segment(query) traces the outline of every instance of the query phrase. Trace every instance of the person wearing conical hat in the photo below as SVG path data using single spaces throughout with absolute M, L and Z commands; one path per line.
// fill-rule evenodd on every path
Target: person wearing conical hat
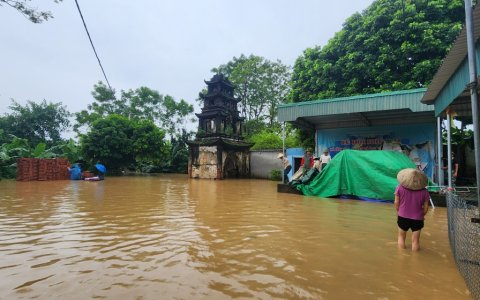
M 394 204 L 397 212 L 398 238 L 398 248 L 406 249 L 405 242 L 407 232 L 411 229 L 412 231 L 412 250 L 416 251 L 420 250 L 420 236 L 421 230 L 424 226 L 424 217 L 428 210 L 429 204 L 430 196 L 426 187 L 428 183 L 428 179 L 422 171 L 412 168 L 408 168 L 400 171 L 397 176 L 398 185 L 395 190 L 395 200 Z
M 288 174 L 292 168 L 290 163 L 288 159 L 286 157 L 285 158 L 283 153 L 279 153 L 277 156 L 278 159 L 281 159 L 284 167 L 283 174 L 283 183 L 288 183 L 289 181 Z

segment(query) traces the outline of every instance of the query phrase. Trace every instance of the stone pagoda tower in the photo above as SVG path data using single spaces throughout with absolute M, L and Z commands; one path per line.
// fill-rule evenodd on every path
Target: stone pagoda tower
M 249 149 L 254 144 L 243 141 L 242 134 L 244 130 L 243 124 L 244 118 L 239 116 L 239 112 L 237 106 L 239 100 L 235 99 L 233 93 L 234 87 L 226 77 L 222 74 L 215 74 L 210 81 L 204 81 L 207 85 L 208 89 L 206 94 L 199 94 L 204 103 L 201 113 L 195 114 L 199 119 L 198 131 L 195 140 L 188 142 L 190 153 L 188 165 L 188 173 L 191 178 L 223 179 L 228 178 L 242 178 L 249 177 L 250 173 L 250 168 Z

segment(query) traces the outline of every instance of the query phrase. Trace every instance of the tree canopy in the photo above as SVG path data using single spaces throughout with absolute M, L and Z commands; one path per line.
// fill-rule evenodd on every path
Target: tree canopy
M 15 9 L 27 18 L 34 23 L 40 23 L 54 17 L 50 11 L 42 11 L 27 4 L 32 0 L 0 0 L 0 6 L 6 5 L 11 7 Z M 53 0 L 53 2 L 58 3 L 64 0 Z
M 463 0 L 376 0 L 363 13 L 356 13 L 346 20 L 342 29 L 323 48 L 319 46 L 306 49 L 296 61 L 292 77 L 292 89 L 289 100 L 294 102 L 397 90 L 424 87 L 429 84 L 461 28 L 464 17 Z
M 151 121 L 163 128 L 172 136 L 176 134 L 181 134 L 181 129 L 186 127 L 186 122 L 193 112 L 193 105 L 189 104 L 184 100 L 176 101 L 172 96 L 166 95 L 161 95 L 158 91 L 145 87 L 138 88 L 120 92 L 120 97 L 117 98 L 115 91 L 111 89 L 102 82 L 95 85 L 92 94 L 94 102 L 88 106 L 86 110 L 76 113 L 76 123 L 73 128 L 78 132 L 82 126 L 91 126 L 94 121 L 112 114 L 121 115 L 132 120 L 139 120 L 146 119 Z
M 100 161 L 109 167 L 112 171 L 117 171 L 123 168 L 128 168 L 135 164 L 146 160 L 158 162 L 165 152 L 165 132 L 157 127 L 151 120 L 132 120 L 120 115 L 112 114 L 111 115 L 98 119 L 91 124 L 91 130 L 87 133 L 81 136 L 80 143 L 86 160 L 94 163 Z
M 0 118 L 0 129 L 4 132 L 0 136 L 7 139 L 9 134 L 20 138 L 28 140 L 32 146 L 42 142 L 46 142 L 50 146 L 58 143 L 62 141 L 61 133 L 70 127 L 70 123 L 69 118 L 70 114 L 62 103 L 51 103 L 44 100 L 39 103 L 28 101 L 24 106 L 13 100 L 9 107 L 12 112 Z M 0 140 L 0 142 L 7 142 L 10 140 Z
M 289 90 L 290 68 L 279 61 L 271 61 L 262 57 L 253 55 L 246 57 L 243 53 L 239 58 L 235 57 L 230 61 L 211 70 L 215 73 L 221 73 L 227 76 L 230 81 L 235 87 L 235 97 L 240 100 L 239 107 L 241 113 L 247 120 L 260 120 L 272 127 L 276 121 L 276 116 L 278 104 L 285 102 Z

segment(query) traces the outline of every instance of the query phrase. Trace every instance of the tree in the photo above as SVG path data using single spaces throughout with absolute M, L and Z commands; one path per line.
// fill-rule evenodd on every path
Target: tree
M 17 10 L 32 22 L 35 23 L 40 23 L 54 17 L 50 11 L 40 11 L 26 4 L 32 1 L 30 0 L 0 0 L 0 6 L 4 6 L 2 4 L 9 6 Z M 52 0 L 56 3 L 63 1 L 64 0 Z
M 247 57 L 242 54 L 239 58 L 235 57 L 227 63 L 211 70 L 215 73 L 224 73 L 235 87 L 235 97 L 240 100 L 240 110 L 242 115 L 248 120 L 261 120 L 271 126 L 275 123 L 278 104 L 286 102 L 286 97 L 289 91 L 290 68 L 284 65 L 278 60 L 273 62 L 262 57 L 251 55 Z
M 190 133 L 183 129 L 182 133 L 171 139 L 170 146 L 171 151 L 170 152 L 170 157 L 168 162 L 168 166 L 165 166 L 165 170 L 169 172 L 180 173 L 187 173 L 188 169 L 188 163 L 189 153 L 186 142 L 192 137 L 192 133 Z
M 23 157 L 23 154 L 28 151 L 28 142 L 24 139 L 13 138 L 13 140 L 9 143 L 4 143 L 0 145 L 0 178 L 11 178 L 15 177 L 16 171 L 16 160 L 21 157 Z
M 88 133 L 81 135 L 80 142 L 84 154 L 84 158 L 93 163 L 100 161 L 105 164 L 108 168 L 114 172 L 133 166 L 145 160 L 151 160 L 159 162 L 165 153 L 165 146 L 164 144 L 165 132 L 157 127 L 151 120 L 132 120 L 120 115 L 112 114 L 111 115 L 98 119 L 92 123 L 91 129 Z
M 424 87 L 429 84 L 440 64 L 460 30 L 464 19 L 464 8 L 462 0 L 376 0 L 362 13 L 356 13 L 346 20 L 341 31 L 336 34 L 323 48 L 319 46 L 307 49 L 303 53 L 295 62 L 292 78 L 292 89 L 289 97 L 290 101 L 297 102 L 336 97 Z
M 269 149 L 283 149 L 283 141 L 282 137 L 280 133 L 282 132 L 280 128 L 276 130 L 265 129 L 253 135 L 248 138 L 249 141 L 255 143 L 251 150 L 255 150 L 262 149 L 262 150 Z M 285 147 L 289 148 L 293 147 L 297 147 L 302 145 L 298 135 L 298 131 L 293 128 L 289 125 L 286 129 Z
M 76 119 L 77 123 L 73 126 L 76 132 L 80 132 L 80 128 L 90 126 L 97 120 L 113 114 L 121 115 L 131 120 L 150 120 L 160 127 L 165 129 L 171 136 L 181 131 L 181 129 L 186 127 L 186 123 L 193 112 L 193 105 L 187 103 L 183 99 L 177 102 L 172 96 L 166 95 L 161 95 L 158 91 L 145 87 L 141 87 L 134 90 L 121 91 L 118 99 L 115 90 L 112 90 L 101 81 L 94 85 L 92 95 L 95 101 L 88 106 L 86 110 L 76 113 Z
M 12 103 L 9 107 L 13 112 L 0 119 L 0 125 L 5 135 L 12 135 L 29 141 L 30 145 L 36 145 L 44 141 L 49 147 L 62 141 L 61 133 L 70 127 L 70 123 L 69 118 L 70 114 L 62 103 L 48 103 L 44 100 L 38 104 L 29 100 L 24 107 L 12 99 Z

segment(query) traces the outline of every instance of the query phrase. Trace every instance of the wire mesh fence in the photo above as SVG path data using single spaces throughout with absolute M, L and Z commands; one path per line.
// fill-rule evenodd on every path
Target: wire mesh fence
M 449 240 L 452 251 L 459 271 L 463 277 L 471 294 L 474 299 L 480 300 L 480 223 L 478 223 L 479 211 L 476 198 L 467 197 L 471 193 L 462 193 L 462 188 L 457 191 L 448 191 L 446 195 L 448 214 L 448 220 Z

